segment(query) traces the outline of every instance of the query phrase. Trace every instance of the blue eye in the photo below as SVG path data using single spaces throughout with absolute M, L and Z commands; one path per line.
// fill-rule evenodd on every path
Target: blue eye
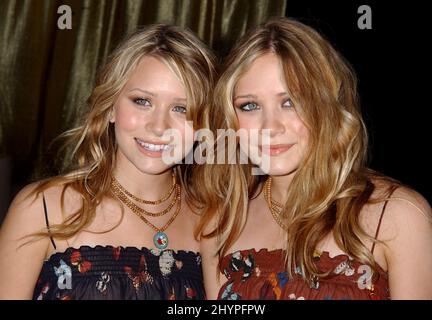
M 186 107 L 182 106 L 175 106 L 173 109 L 173 111 L 182 113 L 186 113 Z
M 140 98 L 135 98 L 137 99 L 133 99 L 133 101 L 134 103 L 139 105 L 142 106 L 151 105 L 150 101 L 148 99 Z
M 294 105 L 291 99 L 289 98 L 284 102 L 283 107 L 290 108 L 292 108 Z
M 240 106 L 239 108 L 243 111 L 247 112 L 257 110 L 261 108 L 255 103 L 249 102 L 246 103 L 241 105 Z

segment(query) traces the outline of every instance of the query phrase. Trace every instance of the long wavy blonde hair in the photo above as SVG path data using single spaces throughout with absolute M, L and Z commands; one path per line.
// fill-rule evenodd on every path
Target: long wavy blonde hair
M 64 213 L 65 192 L 69 187 L 79 193 L 82 199 L 82 204 L 81 208 L 66 218 L 61 224 L 50 226 L 49 234 L 46 230 L 35 234 L 36 238 L 50 236 L 60 239 L 68 239 L 84 229 L 94 218 L 97 206 L 105 197 L 113 198 L 110 188 L 112 178 L 112 174 L 116 161 L 115 157 L 117 148 L 113 125 L 109 121 L 111 111 L 118 96 L 132 72 L 143 56 L 152 56 L 167 64 L 184 85 L 186 92 L 188 106 L 186 118 L 193 121 L 194 129 L 200 128 L 203 122 L 201 110 L 208 107 L 210 93 L 214 86 L 215 74 L 215 57 L 202 41 L 190 31 L 174 26 L 162 24 L 148 26 L 130 35 L 113 51 L 104 67 L 99 72 L 95 86 L 88 100 L 89 110 L 82 125 L 66 132 L 61 136 L 67 140 L 65 144 L 74 146 L 69 166 L 64 174 L 42 181 L 37 186 L 30 195 L 36 195 L 53 186 L 62 185 L 61 202 L 61 208 Z M 177 181 L 180 181 L 186 193 L 186 199 L 191 203 L 195 202 L 193 185 L 188 181 L 192 178 L 191 165 L 176 165 L 174 169 Z
M 372 181 L 385 180 L 389 193 L 399 182 L 366 168 L 368 139 L 366 128 L 361 116 L 357 93 L 357 83 L 354 71 L 329 42 L 311 28 L 295 20 L 286 18 L 275 18 L 251 31 L 241 38 L 226 59 L 214 92 L 214 103 L 207 119 L 207 125 L 215 131 L 220 128 L 239 129 L 233 102 L 233 93 L 238 80 L 256 58 L 270 52 L 276 54 L 280 59 L 289 93 L 297 112 L 310 131 L 308 149 L 286 193 L 287 199 L 281 215 L 286 227 L 286 252 L 287 270 L 291 276 L 294 266 L 300 267 L 305 280 L 325 276 L 313 263 L 313 252 L 320 240 L 332 231 L 338 246 L 346 253 L 361 262 L 369 264 L 376 270 L 376 265 L 372 255 L 361 239 L 375 240 L 364 231 L 359 222 L 359 213 L 366 202 L 382 202 L 383 198 L 370 199 L 375 187 Z M 218 255 L 221 260 L 239 236 L 246 222 L 248 202 L 252 196 L 257 194 L 267 176 L 251 175 L 251 165 L 241 165 L 237 160 L 237 164 L 223 165 L 207 165 L 203 176 L 201 192 L 208 190 L 206 197 L 206 212 L 197 231 L 203 237 L 218 237 Z

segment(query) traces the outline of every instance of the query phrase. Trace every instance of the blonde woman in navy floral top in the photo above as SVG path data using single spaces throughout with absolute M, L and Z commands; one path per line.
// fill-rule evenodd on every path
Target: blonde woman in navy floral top
M 180 164 L 183 157 L 191 150 L 193 133 L 200 125 L 198 116 L 207 104 L 214 76 L 213 55 L 192 32 L 168 25 L 152 25 L 131 35 L 115 50 L 102 70 L 89 100 L 89 111 L 82 125 L 66 133 L 75 147 L 70 170 L 60 176 L 34 183 L 24 188 L 15 198 L 0 231 L 0 299 L 204 299 L 205 295 L 203 286 L 199 245 L 193 234 L 197 218 L 193 194 L 193 173 L 189 166 Z M 176 130 L 178 139 L 170 139 L 163 135 L 169 129 Z M 172 157 L 170 162 L 165 159 L 166 153 Z

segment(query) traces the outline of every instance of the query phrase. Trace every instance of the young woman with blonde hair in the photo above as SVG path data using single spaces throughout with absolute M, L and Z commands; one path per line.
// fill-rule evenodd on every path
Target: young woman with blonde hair
M 250 164 L 206 165 L 205 183 L 208 190 L 214 190 L 207 200 L 207 211 L 200 226 L 204 276 L 208 298 L 225 299 L 432 299 L 432 237 L 431 208 L 423 197 L 409 188 L 390 178 L 368 169 L 366 165 L 367 145 L 367 132 L 360 112 L 354 71 L 335 49 L 313 29 L 292 19 L 278 18 L 270 21 L 249 32 L 240 40 L 227 57 L 214 93 L 215 102 L 208 120 L 212 129 L 228 128 L 245 130 L 250 137 L 253 130 L 258 131 L 261 139 L 256 145 L 252 141 L 242 148 L 241 136 L 237 151 L 238 158 L 242 150 L 257 150 L 257 156 L 250 155 Z M 269 167 L 263 168 L 258 158 L 269 159 Z M 251 170 L 258 166 L 264 175 L 253 175 Z M 264 129 L 269 130 L 269 142 L 264 142 Z
M 101 71 L 94 89 L 89 99 L 89 111 L 83 124 L 65 134 L 74 145 L 72 168 L 65 174 L 29 185 L 18 194 L 11 205 L 0 232 L 0 298 L 8 299 L 204 299 L 204 295 L 199 247 L 193 233 L 198 216 L 194 213 L 194 195 L 191 166 L 181 164 L 181 160 L 193 148 L 193 134 L 201 125 L 200 113 L 208 103 L 214 77 L 214 56 L 192 32 L 168 25 L 152 25 L 133 34 L 120 44 Z M 180 139 L 167 140 L 166 130 L 177 130 Z M 169 163 L 163 159 L 167 153 L 179 155 Z

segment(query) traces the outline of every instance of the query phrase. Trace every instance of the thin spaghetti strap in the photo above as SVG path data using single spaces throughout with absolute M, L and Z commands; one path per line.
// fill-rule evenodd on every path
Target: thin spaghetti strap
M 46 201 L 43 193 L 43 203 L 45 218 L 45 220 L 48 232 L 50 234 L 50 228 L 48 218 L 48 214 L 47 210 Z M 50 239 L 53 246 L 55 250 L 57 249 L 56 245 L 53 239 L 50 235 Z
M 376 231 L 375 238 L 373 239 L 377 240 L 382 220 L 385 210 L 386 207 L 389 199 L 388 199 L 387 199 L 384 204 L 383 207 L 378 224 Z M 394 187 L 393 186 L 393 190 L 390 193 L 388 197 L 389 198 L 390 198 L 393 193 L 398 187 L 398 186 Z M 376 242 L 374 242 L 372 246 L 371 253 L 373 254 L 375 248 Z

